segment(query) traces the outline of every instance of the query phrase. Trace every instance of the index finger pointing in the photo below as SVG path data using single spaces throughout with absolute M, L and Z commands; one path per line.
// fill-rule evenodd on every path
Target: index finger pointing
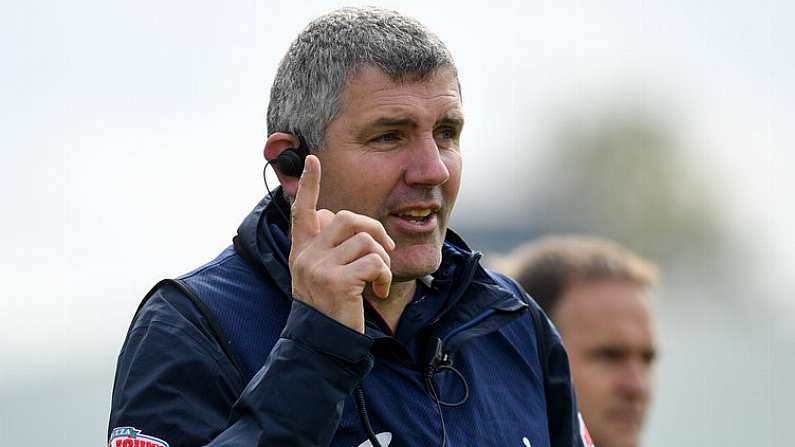
M 292 226 L 292 233 L 305 231 L 314 232 L 318 231 L 317 225 L 316 210 L 320 187 L 321 169 L 319 159 L 314 155 L 308 155 L 305 160 L 304 170 L 300 178 L 294 201 L 291 208 Z

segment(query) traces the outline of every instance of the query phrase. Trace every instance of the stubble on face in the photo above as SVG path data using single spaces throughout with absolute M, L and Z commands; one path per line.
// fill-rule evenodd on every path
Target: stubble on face
M 349 82 L 344 91 L 340 112 L 327 129 L 325 150 L 319 154 L 323 170 L 319 206 L 335 211 L 345 209 L 372 217 L 382 223 L 398 247 L 391 253 L 394 281 L 412 280 L 436 271 L 441 261 L 441 248 L 460 183 L 461 161 L 458 140 L 464 122 L 456 75 L 452 70 L 443 69 L 425 79 L 416 82 L 393 80 L 376 68 L 364 68 Z M 431 216 L 418 216 L 429 211 Z

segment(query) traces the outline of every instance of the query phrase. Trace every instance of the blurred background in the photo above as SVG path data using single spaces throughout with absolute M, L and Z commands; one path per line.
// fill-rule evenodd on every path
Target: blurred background
M 795 30 L 795 3 L 782 1 L 498 1 L 475 2 L 375 1 L 420 19 L 449 44 L 459 68 L 467 120 L 463 137 L 464 177 L 453 226 L 485 254 L 504 254 L 522 241 L 549 233 L 584 232 L 612 238 L 660 264 L 665 278 L 657 303 L 662 350 L 657 375 L 657 392 L 645 438 L 647 446 L 791 446 L 791 417 L 795 395 L 795 249 L 792 169 L 795 165 Z M 327 1 L 49 1 L 5 1 L 0 6 L 0 95 L 3 141 L 0 183 L 3 199 L 0 316 L 0 443 L 31 446 L 56 441 L 63 447 L 104 443 L 115 362 L 134 309 L 158 279 L 179 275 L 211 259 L 230 242 L 240 221 L 264 193 L 261 175 L 268 89 L 280 57 L 309 19 L 343 4 Z

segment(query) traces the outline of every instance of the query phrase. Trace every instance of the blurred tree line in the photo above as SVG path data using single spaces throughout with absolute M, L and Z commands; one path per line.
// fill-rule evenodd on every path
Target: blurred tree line
M 525 241 L 551 233 L 570 233 L 591 234 L 615 240 L 661 265 L 667 275 L 678 271 L 692 278 L 702 275 L 715 275 L 724 270 L 726 261 L 737 255 L 738 249 L 721 217 L 726 204 L 719 195 L 720 191 L 710 166 L 697 165 L 687 156 L 690 149 L 682 140 L 678 129 L 663 114 L 649 108 L 648 103 L 640 106 L 612 103 L 593 111 L 579 111 L 563 115 L 555 128 L 542 161 L 516 160 L 526 166 L 536 164 L 535 178 L 528 180 L 525 190 L 515 196 L 521 197 L 519 222 L 506 223 L 504 228 L 467 228 L 463 230 L 474 246 L 487 251 L 506 252 Z M 527 147 L 521 154 L 539 149 Z
M 526 207 L 528 216 L 542 231 L 595 234 L 616 240 L 661 263 L 670 264 L 682 261 L 695 262 L 716 259 L 725 245 L 727 233 L 719 219 L 721 205 L 716 198 L 707 165 L 695 167 L 685 158 L 686 149 L 670 126 L 650 112 L 629 108 L 625 110 L 610 110 L 594 116 L 562 122 L 549 153 L 544 171 L 550 173 L 550 178 L 533 189 Z

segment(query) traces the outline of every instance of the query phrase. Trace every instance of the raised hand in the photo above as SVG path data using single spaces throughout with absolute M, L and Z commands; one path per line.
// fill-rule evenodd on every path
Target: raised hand
M 306 158 L 304 171 L 300 179 L 291 213 L 291 236 L 292 244 L 289 260 L 289 267 L 291 272 L 293 297 L 313 307 L 324 314 L 357 331 L 364 333 L 363 290 L 370 283 L 375 295 L 385 299 L 388 295 L 392 278 L 389 253 L 396 246 L 380 222 L 372 218 L 345 210 L 334 213 L 325 209 L 317 210 L 321 175 L 320 161 L 316 156 L 310 155 Z

